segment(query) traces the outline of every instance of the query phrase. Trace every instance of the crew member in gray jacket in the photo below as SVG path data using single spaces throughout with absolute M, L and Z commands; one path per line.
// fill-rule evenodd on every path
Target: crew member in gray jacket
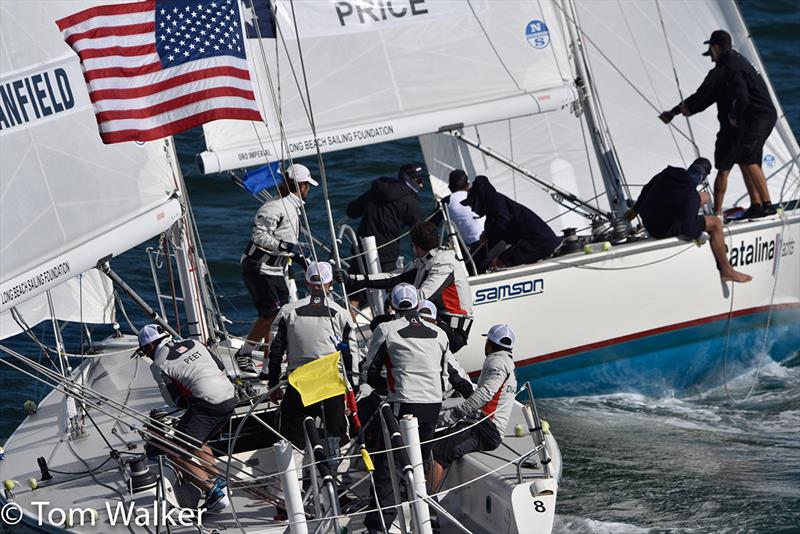
M 371 339 L 365 366 L 368 384 L 379 393 L 384 394 L 396 417 L 408 414 L 417 417 L 423 460 L 430 456 L 430 445 L 424 443 L 433 437 L 441 406 L 449 351 L 447 336 L 440 328 L 421 320 L 417 310 L 418 302 L 417 288 L 402 282 L 391 291 L 392 306 L 397 312 L 398 318 L 378 325 Z M 375 455 L 376 469 L 374 475 L 379 504 L 383 507 L 392 504 L 390 469 L 386 454 Z M 379 512 L 371 512 L 365 516 L 365 525 L 370 533 L 383 531 Z M 382 511 L 387 527 L 396 518 L 396 509 L 390 508 Z M 370 508 L 375 509 L 374 496 Z M 385 377 L 380 373 L 385 368 Z
M 441 421 L 444 425 L 451 425 L 447 431 L 449 437 L 435 442 L 433 449 L 434 458 L 432 488 L 438 488 L 442 481 L 445 469 L 453 462 L 471 452 L 494 450 L 499 446 L 510 417 L 516 390 L 516 381 L 512 352 L 515 339 L 515 334 L 509 325 L 499 324 L 490 328 L 486 336 L 485 352 L 486 358 L 483 365 L 476 389 L 465 401 L 442 414 Z
M 260 377 L 271 389 L 279 383 L 283 357 L 286 356 L 288 374 L 303 365 L 341 349 L 343 366 L 351 383 L 357 386 L 359 363 L 358 348 L 353 335 L 353 327 L 350 314 L 330 297 L 330 292 L 333 278 L 331 265 L 326 262 L 311 262 L 306 271 L 306 282 L 310 291 L 309 296 L 281 307 L 276 320 L 275 335 L 270 346 L 266 372 L 262 371 Z M 348 441 L 348 429 L 345 413 L 344 394 L 304 407 L 299 393 L 292 385 L 287 385 L 285 396 L 280 389 L 274 391 L 269 398 L 275 402 L 282 400 L 280 410 L 280 432 L 301 450 L 305 445 L 303 422 L 307 416 L 316 417 L 324 414 L 323 420 L 330 435 L 339 437 L 342 445 Z

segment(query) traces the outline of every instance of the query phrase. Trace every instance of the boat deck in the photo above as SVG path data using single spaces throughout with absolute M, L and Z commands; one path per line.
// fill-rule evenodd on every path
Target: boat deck
M 138 500 L 132 517 L 142 523 L 127 527 L 122 524 L 122 517 L 130 511 L 131 497 L 117 462 L 110 454 L 109 444 L 123 459 L 144 453 L 142 423 L 132 414 L 120 414 L 112 402 L 87 403 L 88 417 L 84 418 L 82 430 L 69 436 L 66 406 L 76 415 L 77 410 L 61 391 L 53 391 L 40 404 L 36 413 L 26 418 L 5 444 L 5 460 L 0 463 L 0 479 L 15 481 L 15 487 L 0 498 L 3 504 L 14 502 L 24 511 L 23 523 L 35 530 L 46 532 L 63 532 L 65 526 L 75 532 L 166 532 L 156 526 L 154 516 L 163 513 L 153 509 L 153 498 L 146 507 Z M 202 515 L 202 527 L 173 525 L 172 533 L 220 531 L 284 532 L 288 523 L 274 520 L 277 502 L 281 502 L 272 443 L 275 439 L 262 423 L 257 423 L 263 434 L 246 425 L 240 437 L 242 445 L 254 439 L 264 440 L 264 445 L 235 453 L 230 473 L 232 506 L 223 513 Z M 124 352 L 85 361 L 76 372 L 92 390 L 142 414 L 164 405 L 145 361 Z M 473 521 L 471 529 L 481 532 L 480 524 L 460 512 L 467 494 L 482 483 L 463 485 L 467 477 L 482 476 L 482 482 L 512 488 L 518 481 L 517 468 L 513 460 L 534 448 L 528 433 L 523 437 L 508 436 L 504 445 L 491 453 L 477 453 L 454 465 L 445 482 L 445 488 L 459 487 L 443 497 L 442 501 L 463 523 Z M 359 461 L 353 462 L 351 502 L 341 523 L 354 533 L 362 528 L 363 511 L 367 508 L 369 483 Z M 521 481 L 528 482 L 545 476 L 535 458 L 520 470 Z M 53 478 L 43 482 L 37 458 L 44 458 Z M 522 420 L 520 409 L 516 405 L 511 425 Z M 271 410 L 267 408 L 258 414 L 260 421 L 267 421 Z M 554 473 L 560 473 L 560 455 L 554 462 Z M 224 474 L 226 457 L 218 461 L 218 467 Z M 29 479 L 38 480 L 38 489 L 30 489 Z M 239 415 L 250 409 L 245 405 L 236 409 Z M 150 462 L 150 470 L 156 472 L 159 464 Z M 309 530 L 317 527 L 310 515 Z M 307 510 L 314 511 L 313 503 L 307 503 Z M 297 466 L 303 459 L 295 454 Z M 444 520 L 443 532 L 450 531 Z M 222 358 L 230 366 L 230 358 Z

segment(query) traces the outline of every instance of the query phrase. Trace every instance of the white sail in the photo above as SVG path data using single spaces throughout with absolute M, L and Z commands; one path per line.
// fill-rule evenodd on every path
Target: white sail
M 248 39 L 248 47 L 266 125 L 239 121 L 219 121 L 203 126 L 209 151 L 201 155 L 205 172 L 245 167 L 290 156 L 297 157 L 314 152 L 314 141 L 305 107 L 305 80 L 308 84 L 320 148 L 325 152 L 434 132 L 445 125 L 482 123 L 558 109 L 576 98 L 564 42 L 550 35 L 558 15 L 550 2 L 490 0 L 440 0 L 423 2 L 395 1 L 388 7 L 365 13 L 366 3 L 325 1 L 315 2 L 277 2 L 278 39 Z M 270 94 L 270 78 L 274 89 L 280 88 L 280 109 L 290 153 L 282 153 L 278 115 Z M 345 5 L 353 9 L 353 14 L 344 15 Z M 295 40 L 294 16 L 300 40 Z M 302 65 L 297 45 L 302 46 Z
M 175 188 L 167 141 L 138 144 L 102 145 L 78 58 L 65 43 L 54 21 L 89 6 L 91 2 L 3 1 L 0 5 L 0 185 L 0 311 L 4 311 L 54 287 L 91 268 L 104 256 L 118 254 L 162 232 L 180 216 L 180 205 L 171 197 Z
M 17 323 L 10 309 L 0 313 L 0 339 L 5 339 L 24 331 L 24 325 L 32 326 L 54 317 L 59 321 L 64 321 L 89 324 L 112 324 L 115 320 L 115 313 L 113 285 L 111 280 L 97 270 L 90 270 L 50 290 L 50 297 L 52 304 L 52 316 L 47 294 L 40 294 L 14 307 L 25 324 Z
M 694 93 L 713 64 L 709 58 L 701 55 L 708 48 L 704 44 L 713 30 L 724 29 L 732 33 L 735 47 L 758 68 L 769 85 L 765 69 L 758 58 L 735 2 L 723 0 L 677 0 L 669 1 L 607 3 L 587 1 L 577 1 L 578 23 L 583 33 L 583 43 L 588 54 L 594 82 L 627 183 L 641 185 L 666 165 L 687 165 L 696 157 L 686 119 L 677 116 L 672 122 L 682 133 L 663 125 L 656 117 L 660 111 L 670 109 L 681 100 L 672 67 L 674 65 L 684 98 Z M 786 120 L 773 90 L 773 99 L 783 126 L 775 129 L 764 147 L 764 171 L 768 176 L 798 155 L 797 143 L 791 134 L 785 135 Z M 693 135 L 701 155 L 713 159 L 715 136 L 719 128 L 715 105 L 709 109 L 690 118 Z M 728 206 L 744 196 L 747 205 L 746 191 L 739 170 L 736 166 L 729 179 L 725 201 Z M 770 181 L 772 200 L 779 200 L 784 175 Z M 635 199 L 639 187 L 631 187 Z M 800 174 L 795 164 L 793 171 L 796 176 Z
M 694 92 L 713 65 L 702 53 L 706 48 L 703 43 L 714 29 L 724 28 L 732 33 L 735 47 L 755 65 L 769 81 L 738 10 L 733 2 L 710 0 L 655 2 L 599 2 L 578 0 L 575 5 L 578 13 L 577 21 L 590 64 L 594 92 L 598 98 L 632 198 L 636 198 L 642 186 L 655 174 L 667 165 L 688 165 L 696 156 L 693 140 L 700 155 L 713 159 L 714 145 L 718 124 L 715 106 L 690 118 L 691 132 L 684 117 L 673 119 L 674 128 L 666 126 L 656 118 L 660 111 L 669 109 Z M 585 124 L 566 109 L 545 115 L 507 120 L 466 130 L 467 134 L 545 179 L 575 193 L 584 200 L 597 198 L 600 209 L 608 209 L 596 156 Z M 499 190 L 517 200 L 535 207 L 536 211 L 556 229 L 589 226 L 585 219 L 570 213 L 552 219 L 567 210 L 550 200 L 528 180 L 472 148 L 455 146 L 456 140 L 436 133 L 421 139 L 426 161 L 437 176 L 447 176 L 436 162 L 459 162 L 465 169 L 489 176 Z M 773 90 L 773 99 L 781 119 L 764 147 L 764 170 L 768 178 L 773 201 L 786 200 L 791 191 L 783 185 L 797 180 L 800 175 L 797 164 L 790 164 L 800 153 Z M 726 205 L 747 204 L 746 190 L 739 169 L 735 167 L 729 179 Z M 560 14 L 562 28 L 574 21 L 567 1 L 554 3 Z

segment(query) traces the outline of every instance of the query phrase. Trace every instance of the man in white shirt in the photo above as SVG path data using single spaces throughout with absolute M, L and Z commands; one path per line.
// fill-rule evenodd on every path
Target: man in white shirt
M 467 175 L 462 169 L 455 169 L 449 175 L 449 188 L 452 193 L 448 198 L 449 200 L 447 206 L 449 217 L 463 239 L 465 244 L 470 248 L 479 242 L 481 236 L 484 230 L 485 217 L 478 217 L 470 207 L 462 205 L 461 202 L 466 199 L 469 188 L 469 183 Z

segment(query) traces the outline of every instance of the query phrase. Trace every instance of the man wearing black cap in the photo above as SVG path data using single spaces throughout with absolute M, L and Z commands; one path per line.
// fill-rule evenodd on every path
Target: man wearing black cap
M 734 270 L 727 257 L 721 219 L 714 215 L 698 215 L 700 207 L 709 201 L 709 195 L 704 192 L 697 192 L 697 187 L 705 178 L 711 170 L 711 163 L 705 158 L 697 158 L 688 169 L 669 166 L 653 177 L 643 189 L 633 208 L 627 213 L 630 219 L 639 214 L 648 233 L 656 239 L 675 237 L 687 240 L 694 240 L 700 238 L 703 231 L 710 235 L 711 248 L 723 281 L 738 282 L 742 283 L 751 281 L 752 277 Z
M 658 117 L 667 124 L 679 113 L 689 116 L 702 111 L 716 101 L 720 126 L 715 146 L 715 162 L 718 172 L 714 185 L 714 211 L 721 214 L 729 173 L 734 163 L 739 163 L 752 204 L 745 213 L 745 218 L 757 218 L 775 214 L 761 165 L 764 144 L 776 122 L 777 115 L 765 82 L 753 66 L 740 54 L 732 49 L 731 35 L 723 30 L 715 30 L 705 43 L 709 48 L 703 55 L 710 56 L 715 65 L 696 92 L 670 111 L 665 111 Z
M 418 192 L 423 188 L 423 181 L 426 175 L 422 167 L 415 164 L 406 164 L 399 168 L 397 178 L 381 177 L 373 181 L 368 191 L 349 203 L 346 211 L 348 218 L 362 218 L 356 232 L 359 237 L 375 236 L 382 271 L 387 272 L 395 269 L 400 247 L 399 242 L 394 240 L 402 235 L 404 228 L 410 228 L 422 220 L 420 212 Z

